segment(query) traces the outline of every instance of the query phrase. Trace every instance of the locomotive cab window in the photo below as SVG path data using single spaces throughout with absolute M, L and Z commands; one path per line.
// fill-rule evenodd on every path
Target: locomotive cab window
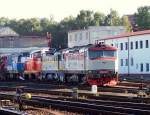
M 103 51 L 89 51 L 89 55 L 90 59 L 93 58 L 98 58 L 103 56 Z
M 114 51 L 103 51 L 103 57 L 112 57 L 116 56 L 116 52 Z
M 116 51 L 89 51 L 89 58 L 91 59 L 105 57 L 115 57 L 116 55 Z

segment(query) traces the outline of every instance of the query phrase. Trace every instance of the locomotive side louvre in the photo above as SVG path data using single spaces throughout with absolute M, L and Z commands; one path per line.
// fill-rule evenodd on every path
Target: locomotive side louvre
M 45 71 L 58 71 L 59 69 L 58 56 L 58 54 L 53 54 L 55 55 L 48 55 L 42 56 L 42 70 Z
M 49 50 L 43 51 L 42 58 L 42 74 L 43 78 L 51 80 L 57 80 L 62 74 L 62 72 L 61 72 L 63 69 L 63 63 L 61 62 L 64 62 L 60 60 L 62 60 L 62 54 L 60 52 L 56 52 L 53 48 L 53 52 L 52 50 L 51 52 L 52 48 L 51 50 L 47 49 Z
M 85 48 L 77 48 L 73 49 L 69 49 L 65 52 L 63 54 L 64 56 L 65 70 L 69 72 L 70 73 L 78 73 L 82 72 L 82 73 L 86 70 L 85 65 L 85 61 L 86 63 L 85 58 L 85 54 L 86 56 L 85 52 Z

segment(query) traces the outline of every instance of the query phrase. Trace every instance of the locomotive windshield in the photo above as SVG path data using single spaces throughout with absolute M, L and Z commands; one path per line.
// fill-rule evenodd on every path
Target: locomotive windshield
M 109 51 L 89 51 L 89 55 L 90 59 L 95 58 L 108 57 L 115 57 L 116 55 L 116 51 L 111 51 L 107 50 Z

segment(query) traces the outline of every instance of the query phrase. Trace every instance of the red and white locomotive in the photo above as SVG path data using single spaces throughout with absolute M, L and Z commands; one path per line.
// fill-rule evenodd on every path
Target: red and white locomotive
M 48 54 L 42 56 L 42 72 L 45 77 L 50 76 L 57 75 L 57 77 L 64 77 L 64 81 L 67 82 L 73 81 L 76 82 L 81 83 L 86 82 L 90 84 L 90 85 L 109 86 L 113 86 L 117 84 L 118 80 L 118 65 L 117 52 L 117 48 L 110 46 L 102 44 L 97 44 L 93 45 L 90 45 L 78 47 L 70 48 L 65 49 L 58 52 L 52 53 L 50 55 L 46 55 Z

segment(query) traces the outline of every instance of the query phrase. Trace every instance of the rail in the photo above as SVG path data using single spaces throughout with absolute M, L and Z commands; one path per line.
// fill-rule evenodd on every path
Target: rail
M 44 107 L 51 107 L 58 108 L 64 110 L 76 112 L 86 113 L 99 114 L 97 113 L 109 114 L 107 113 L 116 114 L 137 114 L 135 115 L 142 114 L 150 114 L 150 110 L 149 109 L 150 105 L 146 104 L 133 103 L 129 102 L 124 102 L 126 104 L 120 103 L 122 102 L 108 101 L 97 100 L 99 101 L 92 100 L 88 100 L 74 99 L 61 98 L 57 99 L 55 98 L 51 98 L 38 96 L 34 96 L 33 95 L 32 100 L 24 100 L 24 103 L 28 104 L 28 105 Z M 0 98 L 7 98 L 12 99 L 12 96 L 14 95 L 3 93 L 1 93 L 0 96 Z

